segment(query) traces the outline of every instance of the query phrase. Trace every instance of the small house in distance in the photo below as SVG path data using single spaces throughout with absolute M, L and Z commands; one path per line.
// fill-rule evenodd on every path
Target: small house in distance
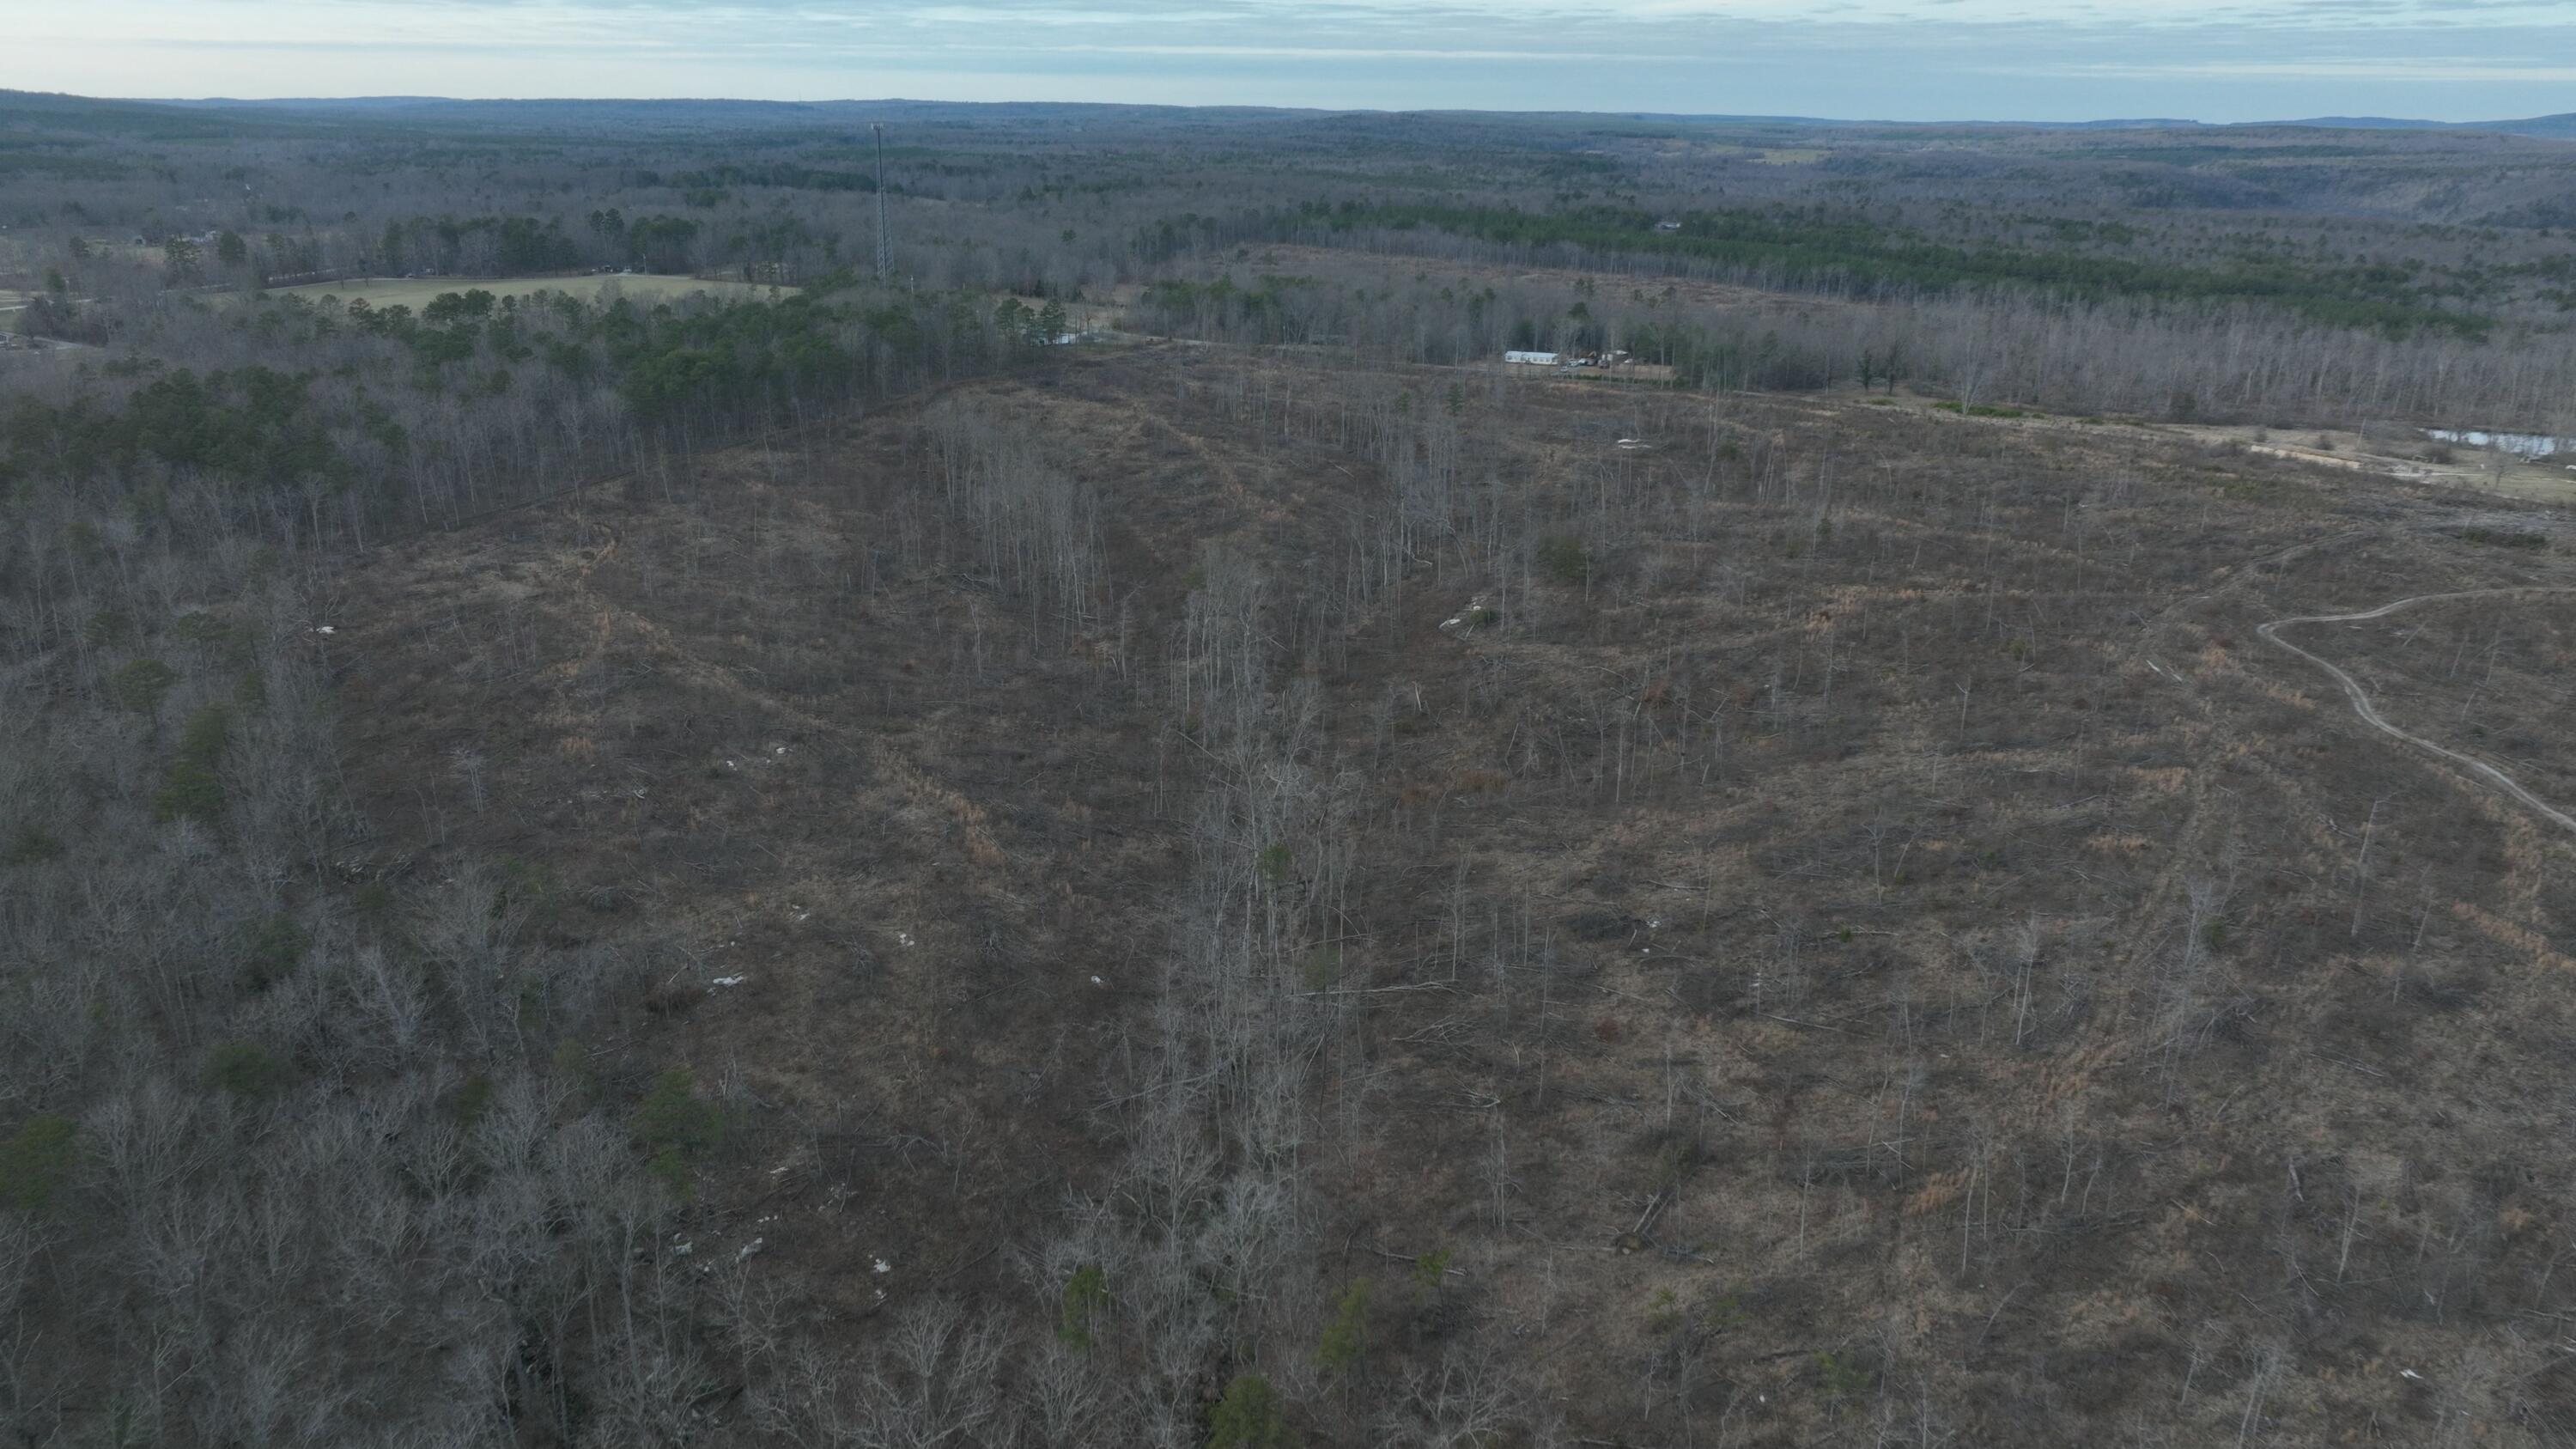
M 1503 358 L 1507 365 L 1554 367 L 1560 364 L 1560 354 L 1548 351 L 1507 350 Z
M 1676 233 L 1683 230 L 1683 224 L 1680 220 L 1668 219 L 1657 221 L 1654 229 L 1660 233 Z

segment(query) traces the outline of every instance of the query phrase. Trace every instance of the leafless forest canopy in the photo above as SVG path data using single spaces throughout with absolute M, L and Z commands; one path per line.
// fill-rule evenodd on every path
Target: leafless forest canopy
M 2576 323 L 2576 143 L 2480 132 L 1805 127 L 1690 119 L 721 103 L 163 107 L 0 92 L 0 1425 L 34 1446 L 1537 1446 L 2562 1444 L 2576 1438 L 2569 982 L 2576 969 L 2576 525 Z M 2429 427 L 2530 433 L 2524 454 L 2429 439 Z

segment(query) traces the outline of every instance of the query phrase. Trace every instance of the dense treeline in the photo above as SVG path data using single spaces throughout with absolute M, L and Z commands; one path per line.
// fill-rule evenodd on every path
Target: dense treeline
M 2433 305 L 2416 264 L 2304 264 L 2280 257 L 2243 257 L 2221 267 L 2180 265 L 2066 250 L 1948 245 L 1858 214 L 1827 209 L 1672 213 L 1601 207 L 1543 212 L 1498 208 L 1345 205 L 1319 214 L 1335 230 L 1432 228 L 1537 254 L 1561 245 L 1612 256 L 1684 257 L 1721 265 L 1750 281 L 1805 290 L 1839 289 L 1873 299 L 1947 292 L 1968 287 L 2000 287 L 2091 301 L 2118 299 L 2205 303 L 2252 302 L 2272 304 L 2316 323 L 2401 336 L 2420 330 L 2448 331 L 2476 340 L 2494 327 L 2493 318 Z
M 660 448 L 708 446 L 759 422 L 817 423 L 828 411 L 1024 357 L 1032 337 L 1001 325 L 972 299 L 903 292 L 848 291 L 767 301 L 587 302 L 560 294 L 500 298 L 471 287 L 412 309 L 289 297 L 237 308 L 199 304 L 166 325 L 177 353 L 243 359 L 198 369 L 135 353 L 81 369 L 51 391 L 24 390 L 0 400 L 0 487 L 116 487 L 134 491 L 138 508 L 160 508 L 172 485 L 205 479 L 247 513 L 270 512 L 294 536 L 362 539 L 447 520 L 636 465 Z
M 1975 295 L 1898 296 L 1867 304 L 1826 297 L 1796 305 L 1755 299 L 1694 305 L 1650 274 L 1488 283 L 1465 271 L 1445 277 L 1431 258 L 1415 277 L 1368 285 L 1220 263 L 1207 281 L 1162 280 L 1145 288 L 1130 313 L 1143 329 L 1262 345 L 1336 343 L 1375 357 L 1438 364 L 1486 362 L 1510 347 L 1581 354 L 1616 349 L 1666 367 L 1683 386 L 1725 389 L 1925 386 L 1973 403 L 2010 403 L 2081 415 L 2118 413 L 2179 421 L 2362 426 L 2467 417 L 2507 419 L 2538 432 L 2567 432 L 2576 422 L 2576 333 L 2531 331 L 2485 340 L 2439 332 L 2395 335 L 2303 320 L 2252 304 L 2172 310 L 2145 303 Z M 1478 262 L 1475 247 L 1424 248 L 1442 261 Z

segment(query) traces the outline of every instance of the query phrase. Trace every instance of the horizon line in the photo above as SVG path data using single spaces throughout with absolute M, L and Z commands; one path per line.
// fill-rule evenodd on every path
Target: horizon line
M 1954 117 L 1913 120 L 1881 117 L 1551 108 L 1520 110 L 1499 108 L 1322 106 L 1054 100 L 954 100 L 935 97 L 830 97 L 799 99 L 718 95 L 548 96 L 475 96 L 404 93 L 250 96 L 120 96 L 0 88 L 0 93 L 129 104 L 185 106 L 258 105 L 348 106 L 369 103 L 476 105 L 662 105 L 719 104 L 780 107 L 920 105 L 966 107 L 1041 106 L 1118 110 L 1273 113 L 1287 115 L 1587 117 L 1659 121 L 1724 122 L 1893 127 L 2166 128 L 2248 129 L 2265 128 L 2476 130 L 2576 116 L 2574 112 L 2456 122 L 2379 114 L 2342 114 L 2215 122 L 2186 116 L 2109 116 L 2070 120 Z

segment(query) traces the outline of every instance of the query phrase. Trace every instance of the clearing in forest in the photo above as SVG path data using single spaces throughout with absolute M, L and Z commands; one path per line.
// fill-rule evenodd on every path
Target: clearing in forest
M 268 289 L 265 296 L 338 297 L 345 301 L 363 300 L 375 308 L 402 304 L 417 310 L 440 295 L 482 290 L 504 298 L 550 292 L 591 300 L 617 294 L 642 302 L 660 302 L 702 292 L 716 297 L 760 299 L 797 292 L 797 287 L 670 275 L 626 274 L 587 274 L 568 276 L 521 278 L 481 278 L 450 276 L 426 278 L 364 278 Z
M 1349 1398 L 1302 1356 L 1340 1303 L 1361 1376 L 1423 1371 L 1454 1344 L 1506 1352 L 1583 1436 L 1639 1442 L 1821 1442 L 1875 1400 L 1957 1426 L 1963 1442 L 2075 1442 L 2150 1405 L 2192 1443 L 2230 1439 L 2257 1393 L 2282 1424 L 2329 1426 L 2424 1413 L 2415 1365 L 2478 1424 L 2576 1411 L 2558 1352 L 2518 1321 L 2576 1223 L 2555 1143 L 2566 1141 L 2564 942 L 2576 934 L 2576 843 L 2438 757 L 2394 747 L 2354 717 L 2332 681 L 2258 637 L 2264 622 L 2408 593 L 2569 582 L 2564 540 L 2499 542 L 2493 501 L 2130 429 L 1964 427 L 1911 410 L 1599 389 L 1168 346 L 1083 357 L 644 472 L 621 494 L 532 509 L 388 551 L 333 603 L 352 789 L 382 832 L 370 868 L 433 883 L 479 857 L 544 871 L 524 936 L 566 956 L 614 950 L 654 989 L 628 1060 L 738 1078 L 751 1111 L 690 1225 L 698 1260 L 753 1260 L 797 1314 L 865 1343 L 879 1314 L 940 1294 L 1026 1303 L 1019 1262 L 1102 1263 L 1121 1326 L 1205 1300 L 1204 1281 L 1150 1268 L 1220 1226 L 1262 1247 L 1259 1292 L 1225 1302 L 1317 1423 Z M 2544 620 L 2473 608 L 2382 620 L 2378 688 L 2409 719 L 2482 685 L 2483 748 L 2522 752 L 2568 645 Z M 1128 1222 L 1174 1161 L 1230 1215 Z M 2301 638 L 2354 659 L 2377 635 Z

